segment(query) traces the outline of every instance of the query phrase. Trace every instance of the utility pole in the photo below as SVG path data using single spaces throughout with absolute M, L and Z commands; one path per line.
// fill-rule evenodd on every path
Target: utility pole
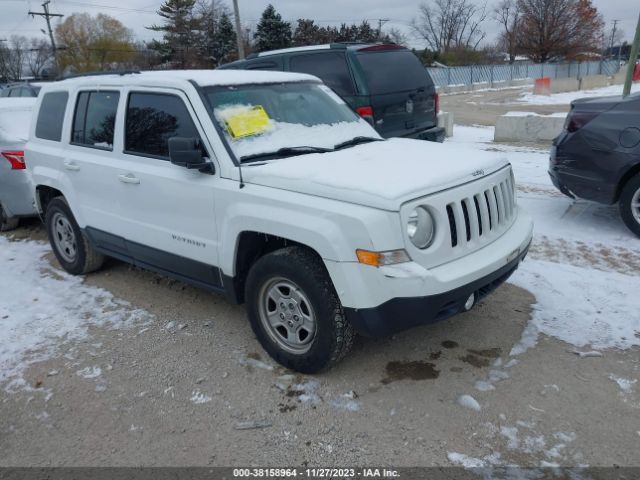
M 623 91 L 623 97 L 627 97 L 630 93 L 633 75 L 638 57 L 638 52 L 640 48 L 640 15 L 639 15 L 637 24 L 633 43 L 631 47 L 630 55 L 627 67 L 627 73 Z
M 53 33 L 51 25 L 50 19 L 54 17 L 62 17 L 65 15 L 59 14 L 54 14 L 49 12 L 49 7 L 50 0 L 46 0 L 42 5 L 44 12 L 34 12 L 30 11 L 27 13 L 33 17 L 37 16 L 41 16 L 45 18 L 51 43 L 54 60 L 56 66 L 56 70 L 58 70 L 58 63 L 57 50 Z
M 613 49 L 615 37 L 616 30 L 617 24 L 620 21 L 618 20 L 613 20 L 613 26 L 611 35 L 610 46 L 610 54 L 612 58 L 613 56 Z
M 237 43 L 238 53 L 239 59 L 244 59 L 245 57 L 244 45 L 242 36 L 240 16 L 239 11 L 238 0 L 233 0 L 236 31 Z
M 390 19 L 386 18 L 381 18 L 379 19 L 378 20 L 378 38 L 379 42 L 381 40 L 382 32 L 382 28 L 384 24 L 390 21 Z

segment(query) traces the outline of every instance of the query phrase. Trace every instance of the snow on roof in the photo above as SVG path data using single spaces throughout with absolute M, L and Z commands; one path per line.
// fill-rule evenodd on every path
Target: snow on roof
M 49 84 L 44 88 L 53 90 L 62 86 L 79 85 L 89 84 L 94 85 L 173 85 L 193 81 L 202 86 L 227 85 L 233 85 L 311 81 L 321 81 L 315 76 L 298 73 L 247 70 L 164 70 L 162 71 L 146 71 L 138 73 L 133 73 L 106 75 L 92 75 L 76 77 Z
M 317 45 L 296 47 L 274 50 L 262 52 L 258 54 L 258 57 L 264 57 L 272 55 L 289 53 L 298 52 L 308 51 L 330 49 L 332 44 L 323 44 L 321 45 Z

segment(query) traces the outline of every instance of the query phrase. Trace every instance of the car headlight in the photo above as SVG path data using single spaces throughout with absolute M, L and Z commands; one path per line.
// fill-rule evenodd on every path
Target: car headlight
M 414 209 L 409 216 L 407 227 L 407 234 L 412 243 L 418 248 L 425 249 L 431 245 L 435 236 L 435 222 L 430 212 L 425 208 L 420 206 Z

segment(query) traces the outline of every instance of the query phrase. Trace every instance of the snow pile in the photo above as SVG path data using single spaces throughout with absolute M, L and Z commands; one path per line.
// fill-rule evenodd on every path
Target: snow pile
M 8 388 L 24 385 L 21 374 L 32 363 L 50 358 L 67 341 L 86 338 L 89 326 L 127 327 L 151 320 L 151 315 L 141 309 L 134 309 L 125 302 L 116 299 L 108 292 L 102 289 L 84 285 L 82 278 L 69 275 L 61 271 L 53 269 L 43 256 L 50 251 L 50 247 L 33 241 L 11 242 L 0 236 L 0 330 L 0 384 L 11 380 Z M 100 370 L 86 369 L 77 373 L 87 378 L 93 378 L 100 374 Z
M 526 328 L 520 343 L 513 347 L 511 354 L 518 354 L 535 345 L 540 332 L 579 347 L 589 346 L 596 349 L 617 348 L 624 349 L 634 346 L 640 345 L 640 298 L 637 294 L 639 283 L 638 277 L 612 272 L 607 272 L 538 260 L 527 259 L 508 281 L 530 291 L 536 296 L 536 303 L 533 307 L 532 319 Z
M 211 397 L 203 393 L 198 390 L 196 390 L 192 392 L 191 402 L 195 404 L 202 404 L 210 402 L 212 399 Z
M 595 89 L 560 93 L 548 95 L 538 95 L 531 93 L 524 93 L 515 103 L 529 104 L 534 105 L 565 105 L 570 103 L 574 100 L 582 98 L 589 98 L 606 96 L 621 95 L 623 90 L 623 85 L 614 85 Z M 632 84 L 631 93 L 640 92 L 640 84 Z
M 465 394 L 458 397 L 456 403 L 461 406 L 475 411 L 481 411 L 481 406 L 471 395 Z

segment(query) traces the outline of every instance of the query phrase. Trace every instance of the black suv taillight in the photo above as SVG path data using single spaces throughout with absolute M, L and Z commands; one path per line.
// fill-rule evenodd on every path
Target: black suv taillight
M 578 131 L 579 129 L 583 127 L 596 117 L 599 114 L 596 112 L 579 112 L 573 111 L 569 113 L 565 126 L 566 130 L 571 133 Z

